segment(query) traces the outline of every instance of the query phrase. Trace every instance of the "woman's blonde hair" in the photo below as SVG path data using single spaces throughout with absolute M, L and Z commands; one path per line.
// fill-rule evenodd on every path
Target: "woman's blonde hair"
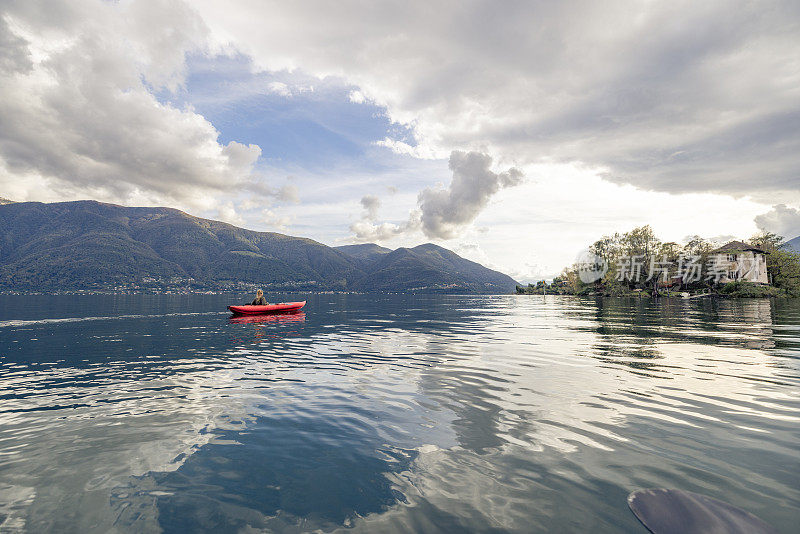
M 257 289 L 256 295 L 258 296 L 262 296 L 263 295 L 263 291 L 261 289 Z

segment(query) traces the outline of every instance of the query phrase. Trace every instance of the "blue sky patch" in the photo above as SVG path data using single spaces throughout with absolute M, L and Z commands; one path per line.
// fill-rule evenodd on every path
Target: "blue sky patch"
M 382 108 L 369 102 L 357 103 L 351 101 L 349 94 L 357 88 L 332 77 L 321 79 L 298 72 L 255 72 L 250 59 L 241 55 L 208 57 L 194 54 L 187 59 L 189 72 L 184 90 L 174 94 L 164 91 L 157 93 L 160 101 L 180 107 L 189 105 L 211 122 L 220 132 L 220 142 L 226 144 L 231 141 L 260 145 L 262 152 L 260 164 L 280 168 L 301 167 L 310 172 L 334 167 L 357 160 L 363 165 L 363 171 L 378 170 L 385 165 L 374 158 L 385 150 L 375 151 L 373 143 L 388 137 L 414 145 L 413 132 L 408 128 L 391 122 Z

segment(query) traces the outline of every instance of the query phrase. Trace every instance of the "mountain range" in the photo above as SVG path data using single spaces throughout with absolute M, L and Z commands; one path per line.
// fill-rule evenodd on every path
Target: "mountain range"
M 0 202 L 0 290 L 78 290 L 172 288 L 212 289 L 238 289 L 262 287 L 266 290 L 327 290 L 373 292 L 510 293 L 517 283 L 508 276 L 461 257 L 448 249 L 431 244 L 393 250 L 373 244 L 330 247 L 310 239 L 269 232 L 251 231 L 222 222 L 195 217 L 176 209 L 159 207 L 128 207 L 91 201 L 53 203 L 25 202 Z
M 800 253 L 800 235 L 788 241 L 783 244 L 783 248 L 796 252 Z

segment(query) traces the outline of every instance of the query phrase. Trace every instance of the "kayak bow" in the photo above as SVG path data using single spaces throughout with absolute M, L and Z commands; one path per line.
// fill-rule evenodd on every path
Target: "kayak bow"
M 228 310 L 237 315 L 257 315 L 275 313 L 280 313 L 293 312 L 301 309 L 306 303 L 306 301 L 302 301 L 298 302 L 293 302 L 264 305 L 250 305 L 228 306 Z

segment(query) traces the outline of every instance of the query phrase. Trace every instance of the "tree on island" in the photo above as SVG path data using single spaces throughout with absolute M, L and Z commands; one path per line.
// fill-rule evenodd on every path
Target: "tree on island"
M 785 239 L 777 234 L 769 232 L 762 232 L 749 239 L 752 244 L 767 252 L 767 273 L 772 284 L 776 287 L 785 289 L 790 296 L 800 297 L 800 253 L 791 251 L 784 246 Z
M 591 283 L 584 283 L 579 277 L 579 266 L 575 264 L 566 268 L 548 284 L 543 280 L 525 287 L 517 286 L 517 294 L 558 294 L 624 296 L 651 294 L 659 295 L 662 289 L 668 292 L 672 287 L 680 291 L 716 291 L 727 296 L 779 296 L 800 297 L 800 254 L 787 249 L 784 245 L 784 238 L 773 233 L 759 233 L 749 240 L 750 244 L 766 251 L 767 271 L 771 286 L 765 286 L 749 282 L 731 282 L 722 284 L 703 275 L 698 281 L 687 276 L 686 258 L 692 257 L 697 264 L 706 267 L 713 258 L 716 244 L 699 236 L 691 236 L 683 246 L 673 242 L 663 242 L 658 239 L 650 226 L 642 226 L 627 232 L 604 236 L 589 247 L 589 251 L 603 260 L 608 267 L 607 272 L 599 279 Z M 632 257 L 645 258 L 640 279 L 621 276 L 620 269 Z M 656 258 L 663 269 L 651 278 L 647 274 L 650 258 Z

